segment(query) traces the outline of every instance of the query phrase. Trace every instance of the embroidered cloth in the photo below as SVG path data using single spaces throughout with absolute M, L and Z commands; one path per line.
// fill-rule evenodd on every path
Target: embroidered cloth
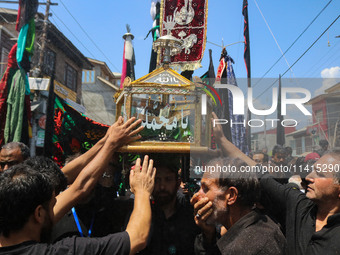
M 208 13 L 208 0 L 163 0 L 161 3 L 161 11 L 160 24 L 162 36 L 169 34 L 182 41 L 182 50 L 179 54 L 172 57 L 171 62 L 172 68 L 180 69 L 183 71 L 188 70 L 192 71 L 201 67 L 201 62 L 204 53 L 206 42 L 207 19 Z

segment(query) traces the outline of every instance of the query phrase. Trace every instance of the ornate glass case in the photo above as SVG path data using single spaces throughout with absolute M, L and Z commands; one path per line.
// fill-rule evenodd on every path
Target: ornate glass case
M 196 84 L 187 79 L 168 67 L 162 67 L 149 74 L 133 82 L 127 77 L 124 82 L 124 88 L 115 95 L 117 108 L 116 119 L 120 116 L 124 116 L 125 120 L 133 116 L 141 120 L 145 130 L 141 131 L 142 139 L 121 148 L 120 152 L 141 153 L 184 153 L 197 152 L 206 153 L 210 147 L 211 141 L 211 102 L 203 100 L 204 104 L 202 108 L 202 97 L 205 93 L 201 88 L 202 85 Z M 207 113 L 202 115 L 202 109 Z

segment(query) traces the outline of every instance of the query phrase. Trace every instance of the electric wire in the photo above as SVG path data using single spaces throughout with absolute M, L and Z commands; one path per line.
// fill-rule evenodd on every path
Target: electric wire
M 288 62 L 288 61 L 285 56 L 283 52 L 274 35 L 270 27 L 263 14 L 256 1 L 257 0 L 254 0 L 255 4 L 257 7 L 268 28 L 273 38 L 281 53 L 282 57 L 284 57 L 285 60 L 289 68 L 293 74 L 295 77 L 295 75 L 292 69 L 291 70 L 292 66 L 291 67 L 289 63 Z
M 61 19 L 57 16 L 55 12 L 51 9 L 51 11 L 53 14 L 53 15 L 51 18 L 55 21 L 56 21 L 53 17 L 56 17 L 68 30 L 75 38 L 78 42 L 82 44 L 82 46 L 92 55 L 90 56 L 94 56 L 91 51 L 89 51 L 85 45 L 81 42 Z M 107 122 L 101 118 L 99 115 L 94 112 L 90 112 L 92 113 L 90 114 L 96 118 L 96 121 L 104 123 L 105 122 Z M 92 99 L 89 95 L 85 94 L 82 95 L 91 103 L 94 104 L 98 103 L 96 101 Z M 54 22 L 53 25 L 54 25 L 59 29 L 57 30 L 62 31 L 56 22 Z M 41 11 L 45 11 L 46 9 L 46 7 L 38 6 L 43 10 Z M 81 99 L 80 95 L 77 94 L 76 97 L 77 99 Z M 9 14 L 6 10 L 4 7 L 4 12 L 8 14 Z M 109 113 L 107 111 L 108 119 L 110 119 Z M 75 53 L 75 52 L 72 48 L 71 50 Z M 15 24 L 16 22 L 12 23 Z
M 76 96 L 77 100 L 84 100 L 84 98 L 86 98 L 88 103 L 94 104 L 98 103 L 88 95 L 84 93 L 82 93 L 82 98 L 81 96 L 77 94 Z M 94 120 L 102 123 L 106 122 L 99 115 L 94 112 L 89 113 L 96 118 Z M 77 40 L 81 43 L 77 37 L 70 31 L 64 22 L 51 10 L 53 14 L 52 19 L 54 15 L 65 27 L 66 27 Z M 92 52 L 91 52 L 83 45 L 86 50 L 93 56 Z M 52 24 L 54 25 L 61 31 L 58 27 L 57 23 Z M 76 55 L 76 53 L 72 48 L 71 51 L 73 51 Z M 53 20 L 55 20 L 54 18 Z
M 340 42 L 338 42 L 328 50 L 326 54 L 325 54 L 320 58 L 316 62 L 313 66 L 309 68 L 309 69 L 305 74 L 306 77 L 310 77 L 311 75 L 309 74 L 312 74 L 316 72 L 316 70 L 323 66 L 325 63 L 329 63 L 329 59 L 332 58 L 339 58 L 339 56 L 335 54 L 332 53 L 334 52 L 339 53 L 340 47 Z M 332 55 L 330 58 L 328 57 L 331 53 Z M 326 58 L 327 58 L 325 61 L 323 60 Z
M 81 42 L 78 38 L 65 23 L 57 16 L 55 12 L 54 13 L 52 9 L 51 11 L 56 18 L 60 21 L 73 36 L 90 54 L 92 58 L 93 57 L 94 59 L 94 56 L 90 50 Z
M 121 72 L 120 71 L 110 60 L 103 51 L 99 48 L 95 42 L 88 34 L 85 30 L 77 20 L 68 9 L 65 5 L 62 0 L 60 0 L 60 1 L 63 6 L 73 19 L 78 25 L 88 38 L 93 44 L 97 49 L 98 51 L 102 53 L 102 54 L 109 63 L 115 68 L 117 72 Z
M 318 41 L 329 29 L 339 18 L 340 16 L 339 14 L 336 19 L 325 29 L 322 33 L 307 49 L 292 65 L 291 67 L 292 67 L 308 52 Z M 277 79 L 274 83 L 267 88 L 258 96 L 253 100 L 256 100 L 261 96 L 276 83 L 279 79 Z M 291 69 L 289 68 L 280 76 L 282 77 Z
M 285 51 L 270 68 L 266 71 L 264 75 L 262 75 L 261 79 L 265 77 L 272 69 L 282 58 L 293 46 L 301 37 L 309 28 L 321 14 L 328 6 L 333 0 L 330 0 L 323 8 L 314 18 L 309 24 L 300 34 L 294 41 Z M 252 87 L 254 87 L 259 83 L 257 83 Z

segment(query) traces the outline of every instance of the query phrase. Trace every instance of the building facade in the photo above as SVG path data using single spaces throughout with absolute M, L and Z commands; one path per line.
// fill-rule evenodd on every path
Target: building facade
M 121 74 L 119 73 L 113 73 L 108 67 L 105 62 L 88 58 L 89 62 L 93 65 L 93 70 L 88 70 L 84 69 L 82 77 L 82 103 L 85 108 L 85 115 L 90 118 L 100 123 L 108 125 L 112 125 L 115 121 L 116 105 L 113 98 L 114 94 L 119 90 Z
M 41 154 L 41 149 L 44 145 L 44 137 L 47 103 L 49 89 L 53 84 L 54 88 L 53 92 L 79 111 L 82 111 L 81 101 L 82 95 L 82 69 L 91 69 L 93 67 L 86 57 L 74 46 L 72 42 L 50 22 L 47 23 L 46 43 L 44 49 L 41 48 L 43 37 L 43 23 L 44 16 L 38 12 L 36 19 L 36 32 L 34 50 L 34 54 L 31 59 L 31 67 L 29 77 L 32 99 L 31 103 L 32 121 L 32 138 L 30 143 L 31 155 Z M 8 52 L 17 41 L 18 33 L 15 29 L 18 10 L 0 8 L 0 28 L 1 44 L 0 49 L 1 69 L 2 73 L 6 69 Z M 40 62 L 40 57 L 41 51 L 43 54 L 42 62 Z M 41 71 L 38 67 L 41 66 Z M 38 153 L 35 152 L 38 148 Z

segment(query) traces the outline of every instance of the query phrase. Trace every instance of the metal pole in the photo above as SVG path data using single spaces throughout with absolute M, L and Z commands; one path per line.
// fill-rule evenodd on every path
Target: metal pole
M 246 127 L 247 141 L 249 152 L 252 151 L 251 146 L 251 128 L 247 123 Z M 251 119 L 251 113 L 248 107 L 247 116 L 247 121 L 248 123 Z M 247 78 L 248 84 L 248 88 L 251 88 L 251 78 L 249 77 Z
M 264 116 L 264 136 L 265 148 L 267 148 L 267 144 L 266 133 L 266 116 Z
M 38 66 L 39 72 L 38 70 L 38 75 L 39 77 L 42 73 L 42 69 L 44 54 L 45 49 L 46 45 L 47 36 L 48 20 L 50 7 L 51 1 L 49 0 L 47 0 L 46 5 L 46 9 L 44 19 L 43 30 L 41 39 L 42 41 L 39 58 Z
M 30 140 L 30 156 L 32 157 L 36 156 L 36 142 L 37 132 L 37 128 L 36 115 L 34 111 L 32 113 L 32 134 L 33 134 L 31 139 Z

